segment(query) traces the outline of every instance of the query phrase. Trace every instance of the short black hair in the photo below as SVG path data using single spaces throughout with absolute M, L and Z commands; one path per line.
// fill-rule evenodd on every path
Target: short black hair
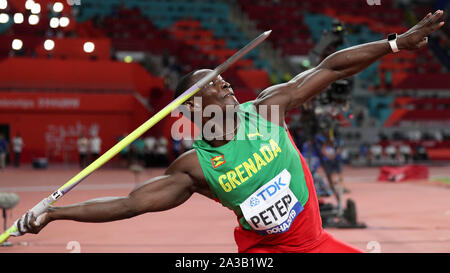
M 189 73 L 184 76 L 179 80 L 175 89 L 174 98 L 175 99 L 187 90 L 193 85 L 192 81 L 192 77 L 197 70 L 195 70 Z

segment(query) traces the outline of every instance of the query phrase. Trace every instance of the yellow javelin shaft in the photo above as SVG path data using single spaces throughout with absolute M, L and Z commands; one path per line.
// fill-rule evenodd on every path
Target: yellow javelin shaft
M 127 146 L 180 105 L 200 90 L 201 87 L 208 83 L 231 66 L 234 63 L 267 38 L 271 32 L 270 30 L 263 33 L 249 43 L 220 65 L 215 69 L 202 78 L 195 84 L 187 90 L 171 103 L 165 107 L 152 117 L 115 145 L 75 176 L 53 193 L 43 200 L 30 210 L 36 217 L 47 210 L 49 206 L 56 202 L 60 198 L 80 183 L 90 174 L 108 161 Z M 12 235 L 18 234 L 17 220 L 10 228 L 0 235 L 0 244 L 7 240 Z
M 104 164 L 139 137 L 171 112 L 177 107 L 193 95 L 200 89 L 195 85 L 192 92 L 187 96 L 183 98 L 168 105 L 140 126 L 114 146 L 107 151 L 103 155 L 93 162 L 65 184 L 58 189 L 63 192 L 70 188 L 72 188 L 74 184 L 78 183 L 88 175 Z
M 197 92 L 200 88 L 196 85 L 190 88 L 193 89 L 188 95 L 168 105 L 152 117 L 110 149 L 62 186 L 58 190 L 42 201 L 31 210 L 36 215 L 43 213 L 48 207 L 78 184 L 90 174 L 104 164 L 153 126 L 186 100 Z M 0 235 L 0 244 L 7 240 L 11 234 L 18 232 L 17 224 L 15 224 Z

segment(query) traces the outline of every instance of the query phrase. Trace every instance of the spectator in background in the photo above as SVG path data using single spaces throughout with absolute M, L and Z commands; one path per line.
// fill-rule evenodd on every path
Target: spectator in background
M 8 151 L 8 144 L 6 140 L 4 135 L 2 134 L 0 134 L 0 170 L 3 170 L 6 166 L 6 155 Z
M 327 172 L 331 175 L 332 182 L 336 185 L 340 185 L 345 193 L 348 193 L 349 191 L 344 185 L 342 173 L 342 164 L 340 156 L 340 152 L 336 146 L 332 141 L 328 140 L 322 145 L 322 153 L 324 157 L 324 167 Z
M 101 152 L 101 145 L 102 141 L 100 137 L 99 137 L 97 133 L 93 133 L 91 138 L 89 141 L 89 150 L 91 158 L 91 162 L 95 161 L 99 156 Z
M 341 159 L 343 164 L 349 164 L 350 160 L 350 153 L 348 147 L 344 146 L 342 146 L 340 156 L 341 154 Z
M 84 169 L 88 164 L 88 156 L 89 144 L 89 140 L 83 135 L 85 134 L 81 134 L 78 139 L 77 142 L 78 152 L 79 156 L 79 160 L 80 168 Z
M 415 146 L 414 160 L 419 161 L 424 161 L 428 160 L 428 156 L 426 148 L 424 146 L 419 144 L 420 145 Z
M 335 163 L 336 153 L 334 146 L 331 142 L 331 141 L 328 140 L 323 143 L 321 152 L 322 152 L 324 159 L 324 166 L 323 166 L 327 172 L 331 174 L 333 179 L 332 178 L 333 184 L 336 180 L 333 175 L 336 171 L 337 167 Z
M 14 165 L 15 167 L 19 167 L 20 165 L 20 160 L 21 154 L 24 144 L 20 133 L 16 133 L 18 134 L 14 137 L 12 142 L 13 142 L 14 160 Z
M 167 141 L 165 138 L 161 136 L 157 141 L 156 146 L 156 165 L 161 167 L 162 166 L 167 166 L 169 162 L 168 157 L 168 152 Z
M 412 152 L 410 146 L 407 144 L 403 143 L 399 146 L 399 150 L 402 160 L 402 162 L 407 163 L 409 163 L 411 161 L 412 157 Z
M 343 149 L 344 143 L 342 139 L 340 138 L 338 134 L 336 134 L 335 138 L 333 143 L 336 151 L 336 155 L 335 159 L 338 171 L 337 174 L 338 174 L 338 178 L 342 186 L 344 187 L 344 180 L 342 171 L 342 167 L 344 162 L 342 152 L 343 154 Z
M 385 153 L 392 164 L 396 163 L 397 159 L 397 149 L 393 144 L 389 144 L 389 145 L 385 147 Z
M 362 143 L 359 148 L 359 153 L 358 157 L 361 158 L 366 159 L 368 154 L 369 148 L 367 143 Z
M 145 146 L 144 148 L 145 156 L 145 167 L 152 167 L 155 163 L 155 156 L 156 140 L 154 136 L 149 135 L 144 138 L 144 142 Z
M 370 164 L 374 164 L 376 162 L 380 162 L 382 158 L 383 150 L 382 146 L 378 143 L 374 143 L 370 148 Z

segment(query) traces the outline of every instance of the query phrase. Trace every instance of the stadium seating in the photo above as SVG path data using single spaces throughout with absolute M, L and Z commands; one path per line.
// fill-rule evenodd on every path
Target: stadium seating
M 35 32 L 30 33 L 28 24 L 12 24 L 12 20 L 5 24 L 0 24 L 0 55 L 5 58 L 11 54 L 10 44 L 15 34 L 20 35 L 24 43 L 24 50 L 20 54 L 37 58 L 45 58 L 108 61 L 116 51 L 141 51 L 159 55 L 169 54 L 175 57 L 183 73 L 199 67 L 214 67 L 220 63 L 249 41 L 239 27 L 229 20 L 233 3 L 238 3 L 241 8 L 261 31 L 269 29 L 273 31 L 268 41 L 286 57 L 300 55 L 307 55 L 321 36 L 323 30 L 330 30 L 333 19 L 338 19 L 345 23 L 347 30 L 344 47 L 381 39 L 389 32 L 401 32 L 407 29 L 403 24 L 404 11 L 396 6 L 393 1 L 384 1 L 383 5 L 375 6 L 368 5 L 365 1 L 327 0 L 318 2 L 311 0 L 300 1 L 240 0 L 232 3 L 218 0 L 207 1 L 185 0 L 168 1 L 164 0 L 83 0 L 82 7 L 70 6 L 65 2 L 63 15 L 68 16 L 71 22 L 67 28 L 55 30 L 51 33 L 55 42 L 55 48 L 50 55 L 41 45 L 48 34 L 49 17 L 56 15 L 49 9 L 54 0 L 41 1 L 42 14 L 47 13 L 34 28 Z M 379 89 L 440 89 L 445 90 L 449 88 L 448 75 L 429 49 L 416 52 L 403 51 L 395 55 L 388 55 L 361 72 L 357 76 Z M 266 59 L 261 59 L 258 48 L 251 52 L 224 75 L 236 88 L 257 92 L 270 84 L 269 76 L 274 70 Z M 12 12 L 25 12 L 25 0 L 11 0 L 9 7 Z M 86 40 L 95 41 L 96 48 L 92 54 L 86 54 L 80 49 Z M 376 113 L 383 124 L 393 111 L 385 108 Z M 417 16 L 422 16 L 426 10 L 415 10 Z
M 407 30 L 403 23 L 403 12 L 400 8 L 396 8 L 393 1 L 384 1 L 382 5 L 369 5 L 363 1 L 348 1 L 344 0 L 322 1 L 297 1 L 281 2 L 269 1 L 241 0 L 240 3 L 251 19 L 256 21 L 259 29 L 271 28 L 275 30 L 271 41 L 276 47 L 282 49 L 284 55 L 307 55 L 315 43 L 320 40 L 323 30 L 330 30 L 333 19 L 338 19 L 346 24 L 347 30 L 345 38 L 345 47 L 381 39 L 389 33 L 395 32 L 401 33 Z M 449 88 L 449 82 L 442 79 L 449 76 L 442 73 L 442 66 L 432 55 L 430 50 L 427 49 L 412 53 L 406 51 L 396 55 L 389 55 L 369 67 L 357 76 L 371 83 L 379 83 L 377 88 L 384 89 L 388 88 L 407 89 L 424 89 Z M 433 76 L 436 80 L 432 85 L 424 79 Z M 426 14 L 425 10 L 418 12 L 419 17 Z M 389 79 L 385 78 L 385 74 L 389 74 Z
M 229 14 L 229 8 L 228 4 L 217 0 L 208 2 L 200 1 L 193 2 L 184 0 L 172 1 L 162 1 L 158 0 L 144 1 L 98 1 L 88 0 L 84 3 L 85 7 L 81 15 L 77 17 L 77 21 L 82 22 L 95 17 L 104 18 L 112 15 L 122 3 L 124 8 L 131 9 L 138 8 L 146 18 L 152 21 L 156 28 L 168 30 L 178 21 L 188 19 L 197 20 L 200 24 L 202 28 L 210 30 L 215 38 L 224 39 L 228 48 L 237 49 L 248 43 L 248 39 L 233 23 L 228 20 Z M 257 58 L 258 54 L 257 49 L 248 54 L 245 58 Z
M 82 107 L 84 115 L 59 117 L 58 122 L 68 125 L 70 118 L 80 118 L 87 124 L 99 118 L 90 115 L 92 110 L 102 115 L 100 124 L 110 133 L 108 145 L 116 141 L 112 135 L 121 133 L 122 129 L 109 122 L 112 117 L 131 129 L 173 100 L 173 92 L 167 83 L 173 85 L 180 75 L 198 68 L 214 68 L 252 39 L 247 35 L 252 32 L 231 20 L 242 11 L 252 22 L 259 32 L 272 29 L 271 37 L 264 43 L 271 43 L 275 51 L 281 52 L 281 58 L 306 57 L 321 37 L 324 30 L 330 30 L 334 19 L 344 22 L 346 29 L 345 41 L 341 48 L 382 39 L 389 33 L 402 32 L 428 12 L 430 8 L 420 8 L 405 12 L 394 0 L 383 0 L 383 5 L 368 5 L 367 1 L 327 0 L 278 1 L 274 0 L 237 0 L 233 1 L 211 0 L 81 0 L 81 6 L 70 6 L 67 1 L 60 1 L 64 6 L 63 12 L 57 14 L 50 9 L 56 0 L 38 0 L 41 6 L 40 19 L 36 25 L 30 26 L 27 21 L 30 11 L 25 10 L 25 0 L 8 0 L 7 11 L 11 15 L 7 23 L 0 23 L 0 88 L 4 97 L 8 96 L 12 100 L 39 96 L 41 92 L 56 100 L 62 96 L 79 97 L 81 102 L 106 96 L 111 105 L 98 107 L 93 103 L 87 108 Z M 364 98 L 370 116 L 376 118 L 379 126 L 397 126 L 406 122 L 445 122 L 450 114 L 450 100 L 439 98 L 420 99 L 414 96 L 414 92 L 448 93 L 450 82 L 444 66 L 446 50 L 439 39 L 430 37 L 430 47 L 414 52 L 402 52 L 386 56 L 357 75 L 362 87 L 375 92 Z M 282 78 L 273 62 L 261 55 L 261 47 L 252 51 L 222 75 L 233 85 L 237 99 L 241 101 L 253 100 L 260 91 Z M 431 158 L 447 158 L 450 147 L 449 139 L 427 147 Z M 128 53 L 162 60 L 160 64 L 145 61 L 141 62 L 119 59 Z M 67 27 L 49 28 L 50 18 L 65 16 L 71 21 Z M 155 66 L 167 66 L 176 71 L 176 79 L 160 72 Z M 29 124 L 36 126 L 36 131 L 48 130 L 45 118 L 38 123 L 30 118 Z M 152 129 L 158 135 L 168 131 L 173 120 Z M 25 23 L 13 24 L 12 15 L 17 12 L 24 13 Z M 21 50 L 11 50 L 12 41 L 18 37 L 24 42 Z M 95 50 L 90 53 L 83 51 L 83 46 L 88 41 L 95 43 Z M 48 51 L 43 46 L 45 39 L 53 39 L 55 47 Z M 404 90 L 413 92 L 410 98 L 401 95 Z M 42 115 L 49 119 L 44 109 L 40 109 Z M 381 90 L 390 95 L 376 95 Z M 418 143 L 409 142 L 411 148 Z M 3 114 L 4 121 L 10 118 Z M 61 111 L 65 115 L 71 114 Z
M 384 126 L 391 126 L 396 125 L 400 122 L 409 121 L 443 121 L 448 120 L 448 117 L 450 117 L 450 99 L 440 98 L 421 98 L 401 97 L 397 97 L 392 103 L 391 108 L 393 108 L 393 113 L 385 123 Z

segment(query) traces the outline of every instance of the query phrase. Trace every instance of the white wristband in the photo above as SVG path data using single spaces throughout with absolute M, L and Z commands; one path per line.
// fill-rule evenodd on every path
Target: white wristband
M 394 53 L 400 52 L 399 51 L 397 44 L 397 39 L 389 41 L 388 41 L 393 52 Z

